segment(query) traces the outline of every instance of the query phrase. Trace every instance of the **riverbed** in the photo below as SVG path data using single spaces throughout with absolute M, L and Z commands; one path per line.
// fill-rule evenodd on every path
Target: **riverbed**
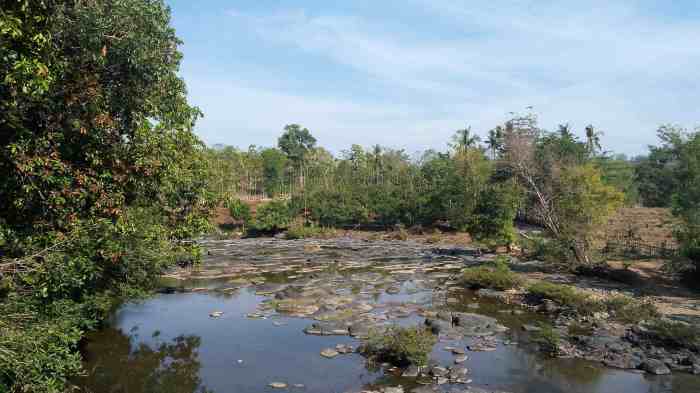
M 142 302 L 125 304 L 115 312 L 105 328 L 89 335 L 84 346 L 86 376 L 74 381 L 83 392 L 145 393 L 149 392 L 215 392 L 219 393 L 302 392 L 314 393 L 376 391 L 398 386 L 407 392 L 460 392 L 567 393 L 700 392 L 700 378 L 683 372 L 656 377 L 636 371 L 605 368 L 598 363 L 575 359 L 551 359 L 540 353 L 523 326 L 535 325 L 545 316 L 459 287 L 457 280 L 461 268 L 482 263 L 496 257 L 468 248 L 435 247 L 415 242 L 342 239 L 316 240 L 247 239 L 205 242 L 208 254 L 201 266 L 175 269 L 163 277 L 160 294 Z M 426 319 L 437 322 L 443 314 L 475 317 L 482 325 L 440 330 L 428 366 L 462 371 L 460 378 L 436 378 L 429 375 L 406 376 L 406 370 L 370 363 L 354 350 L 371 331 L 395 324 L 407 326 L 424 325 Z M 333 356 L 320 356 L 323 350 L 330 350 Z

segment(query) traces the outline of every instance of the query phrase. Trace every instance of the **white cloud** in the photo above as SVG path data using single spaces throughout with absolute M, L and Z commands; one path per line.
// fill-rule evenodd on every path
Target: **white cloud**
M 318 130 L 321 142 L 339 149 L 355 142 L 366 144 L 381 143 L 410 149 L 444 146 L 450 132 L 468 122 L 482 133 L 504 119 L 507 112 L 533 105 L 548 129 L 567 120 L 580 131 L 589 121 L 606 131 L 605 141 L 613 149 L 628 153 L 642 153 L 646 144 L 654 143 L 654 129 L 663 122 L 679 122 L 691 126 L 700 120 L 695 105 L 699 100 L 700 25 L 678 22 L 673 24 L 645 14 L 631 5 L 612 5 L 608 2 L 555 2 L 513 1 L 496 5 L 492 2 L 457 2 L 445 0 L 411 0 L 414 11 L 425 13 L 426 26 L 413 26 L 418 29 L 440 26 L 449 28 L 452 33 L 443 40 L 386 30 L 378 19 L 335 15 L 311 16 L 302 10 L 280 10 L 273 13 L 252 15 L 233 10 L 229 15 L 268 42 L 291 47 L 352 68 L 366 76 L 387 83 L 386 101 L 369 100 L 362 96 L 353 100 L 290 94 L 272 90 L 262 91 L 253 84 L 247 86 L 233 85 L 226 94 L 233 107 L 227 111 L 220 99 L 209 101 L 207 94 L 216 95 L 209 85 L 222 82 L 187 79 L 194 97 L 202 97 L 204 111 L 210 115 L 200 128 L 210 133 L 233 116 L 249 133 L 250 140 L 271 143 L 285 122 L 298 121 Z M 213 139 L 234 143 L 229 140 L 210 135 Z

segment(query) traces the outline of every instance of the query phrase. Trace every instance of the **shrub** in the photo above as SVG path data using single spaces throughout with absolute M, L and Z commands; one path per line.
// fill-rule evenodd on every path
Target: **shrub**
M 539 323 L 540 330 L 533 333 L 532 337 L 534 342 L 540 346 L 540 350 L 550 356 L 555 357 L 560 353 L 559 346 L 561 339 L 559 334 L 550 324 L 544 323 Z
M 470 219 L 469 232 L 476 240 L 493 242 L 496 245 L 508 245 L 512 244 L 516 237 L 516 232 L 513 224 L 516 216 L 520 195 L 518 188 L 510 184 L 498 184 L 490 187 L 489 191 L 480 197 L 474 213 Z
M 292 221 L 292 215 L 286 202 L 281 200 L 275 200 L 258 207 L 253 224 L 254 229 L 261 231 L 273 231 L 286 229 Z
M 697 351 L 700 350 L 700 326 L 677 321 L 673 321 L 666 319 L 656 319 L 645 325 L 648 330 L 647 336 L 663 345 L 672 347 L 687 348 Z
M 225 201 L 225 206 L 229 211 L 232 218 L 237 221 L 241 221 L 247 224 L 251 219 L 251 211 L 249 205 L 240 200 L 236 198 Z
M 628 296 L 622 295 L 617 295 L 603 301 L 603 303 L 610 314 L 613 318 L 621 322 L 628 323 L 636 323 L 647 320 L 652 320 L 658 318 L 660 315 L 656 307 L 651 300 L 646 299 L 638 300 Z
M 369 337 L 361 349 L 363 354 L 368 357 L 381 362 L 387 362 L 400 367 L 405 367 L 411 365 L 423 366 L 427 364 L 428 357 L 436 341 L 436 337 L 428 330 L 422 327 L 405 327 L 393 326 L 383 333 L 375 331 L 370 331 Z
M 505 290 L 515 288 L 521 286 L 523 282 L 520 276 L 510 270 L 507 263 L 507 257 L 499 256 L 490 267 L 486 265 L 472 268 L 465 269 L 463 273 L 461 281 L 463 285 L 472 288 L 488 288 L 500 290 Z
M 326 228 L 315 225 L 305 225 L 302 223 L 296 223 L 296 222 L 291 225 L 286 233 L 286 238 L 289 239 L 320 238 L 328 238 L 334 236 L 336 232 L 333 228 Z
M 527 290 L 530 294 L 543 299 L 550 299 L 563 306 L 572 308 L 577 312 L 583 315 L 591 315 L 596 312 L 604 311 L 605 308 L 603 304 L 592 299 L 590 295 L 583 293 L 568 285 L 550 283 L 544 281 L 540 281 L 529 286 Z

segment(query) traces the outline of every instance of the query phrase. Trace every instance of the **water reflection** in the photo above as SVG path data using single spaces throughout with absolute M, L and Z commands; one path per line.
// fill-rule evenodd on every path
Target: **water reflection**
M 415 380 L 385 375 L 378 369 L 366 368 L 364 359 L 356 354 L 346 355 L 330 360 L 319 356 L 320 350 L 340 344 L 358 345 L 349 337 L 306 336 L 302 331 L 312 320 L 277 316 L 265 320 L 245 318 L 266 298 L 256 294 L 255 287 L 228 292 L 178 293 L 157 296 L 142 303 L 124 305 L 114 317 L 113 327 L 91 334 L 84 350 L 87 375 L 75 381 L 83 393 L 202 393 L 206 392 L 267 393 L 274 391 L 267 385 L 274 381 L 303 385 L 303 393 L 318 393 L 356 391 L 385 384 L 393 385 L 402 384 L 408 392 L 417 385 Z M 521 328 L 523 323 L 533 323 L 537 316 L 509 312 L 509 307 L 484 299 L 475 299 L 473 294 L 465 294 L 460 300 L 460 306 L 450 306 L 451 309 L 482 313 L 496 317 L 512 329 L 506 336 L 520 345 L 502 345 L 492 352 L 470 352 L 466 365 L 471 371 L 469 375 L 474 385 L 516 393 L 682 393 L 700 391 L 700 381 L 697 377 L 681 374 L 663 377 L 650 377 L 624 371 L 605 369 L 588 362 L 545 358 L 527 346 L 527 335 Z M 391 295 L 381 294 L 377 299 L 384 303 L 397 302 L 430 302 L 430 292 L 411 293 L 411 285 L 405 284 L 400 294 Z M 464 346 L 465 342 L 443 342 L 437 344 L 431 355 L 432 360 L 444 365 L 451 365 L 455 358 L 445 346 Z M 403 324 L 423 323 L 423 319 L 415 315 L 398 320 Z M 225 314 L 220 318 L 209 318 L 209 312 L 217 309 Z M 464 305 L 479 302 L 476 309 Z M 444 386 L 448 391 L 456 387 Z
M 79 378 L 80 391 L 93 393 L 138 393 L 142 392 L 157 393 L 208 393 L 212 392 L 203 386 L 200 374 L 201 365 L 198 353 L 202 338 L 193 335 L 177 337 L 168 342 L 160 342 L 153 347 L 144 343 L 132 345 L 138 339 L 138 335 L 127 336 L 117 329 L 108 328 L 91 335 L 88 339 L 85 363 L 89 365 L 86 376 Z M 154 332 L 153 338 L 157 339 L 158 333 Z

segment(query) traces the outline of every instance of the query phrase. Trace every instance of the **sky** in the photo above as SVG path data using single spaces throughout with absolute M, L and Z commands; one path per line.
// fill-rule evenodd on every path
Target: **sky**
M 187 84 L 190 102 L 205 112 L 195 131 L 209 145 L 224 144 L 242 147 L 274 145 L 286 124 L 295 123 L 308 127 L 321 145 L 336 153 L 355 144 L 366 146 L 377 144 L 413 152 L 445 148 L 453 131 L 469 126 L 482 136 L 515 113 L 526 114 L 529 106 L 543 128 L 554 131 L 558 124 L 569 123 L 580 136 L 588 123 L 603 131 L 603 148 L 632 156 L 646 152 L 647 145 L 656 143 L 656 129 L 663 124 L 675 124 L 691 129 L 700 124 L 700 1 L 595 1 L 363 0 L 341 1 L 313 0 L 166 0 L 172 11 L 172 23 L 182 41 L 184 57 L 180 72 Z

